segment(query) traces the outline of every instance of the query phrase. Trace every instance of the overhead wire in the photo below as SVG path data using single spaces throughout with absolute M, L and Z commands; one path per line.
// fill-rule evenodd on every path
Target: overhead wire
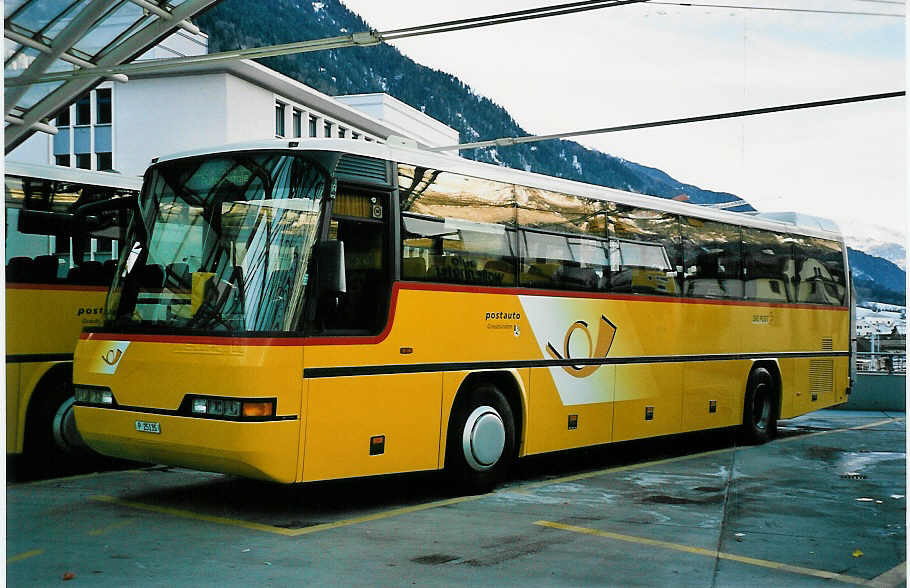
M 426 148 L 426 150 L 435 152 L 482 148 L 497 146 L 507 146 L 556 139 L 624 131 L 736 118 L 781 112 L 823 107 L 878 100 L 905 96 L 905 90 L 884 93 L 856 96 L 743 110 L 671 119 L 560 133 L 519 137 L 509 137 L 447 146 Z
M 761 11 L 801 13 L 822 14 L 848 15 L 861 16 L 874 16 L 904 18 L 905 14 L 856 11 L 849 11 L 822 9 L 757 6 L 753 5 L 736 5 L 682 2 L 655 1 L 648 2 L 655 5 L 690 7 L 731 9 Z
M 73 72 L 58 72 L 27 78 L 22 76 L 7 78 L 4 83 L 10 87 L 69 80 L 76 78 L 166 71 L 170 68 L 184 65 L 221 62 L 242 59 L 254 59 L 357 46 L 372 46 L 386 41 L 431 34 L 462 30 L 578 13 L 588 11 L 649 2 L 651 0 L 575 0 L 577 1 L 509 12 L 385 31 L 367 31 L 334 37 L 277 45 L 207 54 L 196 56 L 154 59 L 111 67 L 82 68 Z
M 471 18 L 455 20 L 386 31 L 377 32 L 384 40 L 394 40 L 416 36 L 461 30 L 563 15 L 605 8 L 649 2 L 651 0 L 589 0 L 562 4 Z

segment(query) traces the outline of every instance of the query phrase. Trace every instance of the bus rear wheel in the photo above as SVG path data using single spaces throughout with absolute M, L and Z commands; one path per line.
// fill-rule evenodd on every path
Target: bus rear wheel
M 457 399 L 450 418 L 447 438 L 445 466 L 448 477 L 460 491 L 475 494 L 489 492 L 504 478 L 515 455 L 515 430 L 513 413 L 503 394 L 492 383 L 483 383 L 467 392 Z
M 759 444 L 767 442 L 775 437 L 777 430 L 777 392 L 774 378 L 766 368 L 758 367 L 753 369 L 749 376 L 745 398 L 742 429 L 742 436 L 745 442 L 752 444 Z

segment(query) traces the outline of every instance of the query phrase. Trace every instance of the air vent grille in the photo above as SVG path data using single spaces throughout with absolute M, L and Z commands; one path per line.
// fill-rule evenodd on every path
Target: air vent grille
M 813 397 L 828 393 L 829 394 L 833 392 L 834 374 L 834 361 L 831 359 L 815 359 L 810 361 L 809 372 L 809 385 L 810 391 Z
M 387 166 L 384 160 L 348 154 L 344 154 L 340 159 L 336 167 L 336 175 L 358 180 L 386 184 L 388 183 Z
M 822 338 L 821 343 L 821 349 L 824 351 L 829 351 L 833 350 L 833 338 Z

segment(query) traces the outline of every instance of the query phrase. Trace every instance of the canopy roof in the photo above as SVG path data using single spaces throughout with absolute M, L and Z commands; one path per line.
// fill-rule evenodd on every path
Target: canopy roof
M 41 76 L 50 73 L 85 71 L 91 68 L 115 66 L 135 59 L 179 28 L 198 34 L 198 28 L 187 20 L 219 0 L 4 0 L 5 76 L 4 104 L 5 112 L 5 153 L 9 152 L 36 131 L 55 132 L 48 120 L 106 78 L 126 82 L 125 75 L 80 77 L 62 81 L 38 82 Z

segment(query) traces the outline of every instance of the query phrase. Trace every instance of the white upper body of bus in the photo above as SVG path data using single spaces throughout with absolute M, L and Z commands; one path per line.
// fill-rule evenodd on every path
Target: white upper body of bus
M 166 155 L 153 159 L 152 164 L 190 157 L 234 152 L 279 150 L 290 151 L 319 151 L 344 153 L 444 171 L 480 178 L 645 208 L 709 220 L 774 231 L 795 233 L 844 243 L 839 227 L 831 220 L 795 212 L 781 212 L 753 214 L 733 212 L 655 196 L 646 195 L 479 162 L 457 156 L 433 152 L 414 147 L 392 145 L 346 139 L 318 138 L 297 138 L 235 143 Z

